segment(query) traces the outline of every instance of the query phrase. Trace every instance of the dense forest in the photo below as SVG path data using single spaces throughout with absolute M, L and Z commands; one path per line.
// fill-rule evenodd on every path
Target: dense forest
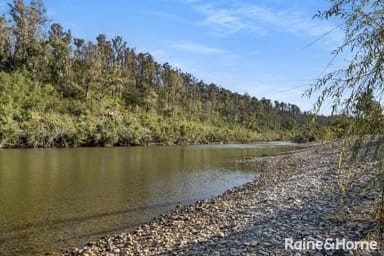
M 0 146 L 5 147 L 24 147 L 142 145 L 154 143 L 164 144 L 177 143 L 246 142 L 260 140 L 289 139 L 310 131 L 312 138 L 327 132 L 328 118 L 322 117 L 316 126 L 322 126 L 315 130 L 308 128 L 313 118 L 307 113 L 302 113 L 297 105 L 263 98 L 259 99 L 246 94 L 242 95 L 223 88 L 213 83 L 206 83 L 166 63 L 158 64 L 149 53 L 138 53 L 119 36 L 109 39 L 101 33 L 94 42 L 75 37 L 58 23 L 48 24 L 45 8 L 41 0 L 32 1 L 28 4 L 21 0 L 15 0 L 7 6 L 9 11 L 0 17 Z

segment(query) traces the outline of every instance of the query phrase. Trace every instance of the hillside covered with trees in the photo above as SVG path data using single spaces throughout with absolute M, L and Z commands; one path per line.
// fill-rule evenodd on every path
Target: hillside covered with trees
M 303 132 L 312 119 L 309 115 L 301 112 L 297 105 L 244 95 L 225 89 L 215 84 L 201 81 L 191 75 L 173 67 L 167 63 L 163 64 L 157 63 L 149 53 L 138 53 L 119 36 L 109 39 L 101 33 L 94 42 L 75 37 L 58 23 L 48 24 L 45 8 L 41 0 L 33 0 L 28 6 L 23 0 L 14 0 L 9 6 L 9 11 L 0 17 L 0 146 L 5 147 L 98 146 L 115 145 L 141 145 L 153 143 L 168 144 L 178 143 L 243 142 L 277 139 L 289 139 Z M 326 124 L 329 120 L 323 117 L 322 124 Z

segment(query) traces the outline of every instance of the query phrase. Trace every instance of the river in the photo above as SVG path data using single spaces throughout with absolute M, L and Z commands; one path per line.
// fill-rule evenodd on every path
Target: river
M 234 161 L 245 157 L 286 151 L 295 149 L 295 144 L 282 142 L 273 143 L 205 145 L 150 147 L 83 148 L 61 149 L 16 149 L 0 150 L 0 255 L 38 255 L 80 246 L 86 242 L 107 234 L 112 234 L 129 230 L 178 205 L 192 203 L 198 200 L 212 198 L 235 186 L 251 181 L 257 177 L 257 171 L 244 168 Z

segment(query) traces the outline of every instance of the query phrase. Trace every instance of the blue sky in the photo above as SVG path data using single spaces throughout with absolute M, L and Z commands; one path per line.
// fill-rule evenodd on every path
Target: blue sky
M 51 22 L 60 22 L 66 29 L 71 29 L 73 36 L 93 41 L 98 34 L 106 34 L 109 38 L 119 35 L 123 37 L 130 47 L 152 54 L 159 63 L 167 62 L 181 70 L 192 74 L 208 83 L 212 82 L 222 87 L 241 93 L 247 93 L 258 98 L 263 97 L 296 104 L 303 110 L 310 110 L 315 99 L 302 98 L 301 95 L 313 80 L 319 78 L 324 72 L 334 69 L 342 60 L 335 61 L 328 65 L 332 58 L 329 52 L 341 43 L 343 32 L 334 29 L 338 24 L 334 21 L 322 21 L 311 18 L 317 11 L 326 9 L 329 3 L 325 0 L 184 0 L 81 0 L 44 0 Z M 0 0 L 0 9 L 5 10 L 5 0 Z M 327 113 L 326 107 L 323 113 Z

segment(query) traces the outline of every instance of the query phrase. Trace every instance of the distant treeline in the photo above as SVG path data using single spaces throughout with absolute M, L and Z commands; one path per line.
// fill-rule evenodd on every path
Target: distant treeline
M 103 33 L 97 37 L 95 42 L 73 37 L 70 30 L 65 30 L 58 22 L 48 25 L 45 8 L 41 0 L 31 1 L 29 5 L 19 0 L 14 0 L 9 6 L 9 11 L 0 18 L 0 146 L 15 147 L 86 146 L 125 145 L 140 145 L 154 143 L 168 144 L 174 143 L 246 142 L 258 140 L 289 139 L 299 135 L 304 140 L 313 139 L 326 133 L 330 119 L 323 116 L 317 124 L 317 129 L 309 128 L 312 116 L 301 112 L 297 105 L 237 94 L 212 83 L 208 84 L 195 78 L 193 75 L 174 68 L 167 63 L 158 64 L 149 53 L 138 53 L 118 36 L 109 40 Z

